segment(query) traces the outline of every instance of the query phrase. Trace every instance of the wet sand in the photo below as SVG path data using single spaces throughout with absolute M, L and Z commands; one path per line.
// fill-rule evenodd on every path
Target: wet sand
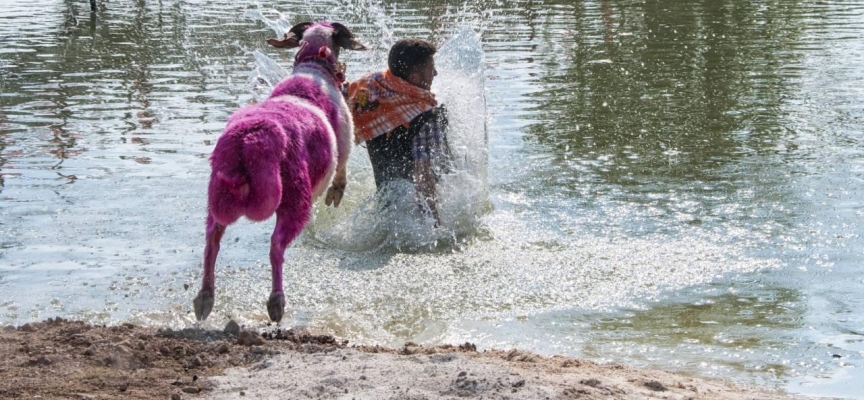
M 300 329 L 266 331 L 260 334 L 229 323 L 223 331 L 153 329 L 127 324 L 116 326 L 95 326 L 59 319 L 0 329 L 0 398 L 85 399 L 184 399 L 189 398 L 248 399 L 472 399 L 788 399 L 799 398 L 780 393 L 741 387 L 722 381 L 688 377 L 656 370 L 637 369 L 615 364 L 601 364 L 564 357 L 544 357 L 516 350 L 478 352 L 473 344 L 431 347 L 411 344 L 395 349 L 372 346 L 353 346 L 348 341 L 325 335 L 315 335 Z

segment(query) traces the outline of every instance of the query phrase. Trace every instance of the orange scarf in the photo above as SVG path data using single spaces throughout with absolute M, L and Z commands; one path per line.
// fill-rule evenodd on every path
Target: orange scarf
M 355 128 L 355 141 L 359 143 L 390 132 L 400 126 L 406 126 L 416 117 L 438 105 L 433 93 L 416 86 L 392 74 L 389 70 L 378 73 L 368 74 L 349 84 L 347 98 L 349 107 L 351 111 Z

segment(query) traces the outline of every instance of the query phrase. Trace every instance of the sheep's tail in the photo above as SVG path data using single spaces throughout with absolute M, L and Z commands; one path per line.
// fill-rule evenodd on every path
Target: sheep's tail
M 210 212 L 216 222 L 223 225 L 229 225 L 244 215 L 254 221 L 262 221 L 272 216 L 279 204 L 282 196 L 282 185 L 280 173 L 280 159 L 285 147 L 285 136 L 280 125 L 262 118 L 254 121 L 244 120 L 229 126 L 219 139 L 211 156 L 211 177 L 208 190 L 208 204 Z

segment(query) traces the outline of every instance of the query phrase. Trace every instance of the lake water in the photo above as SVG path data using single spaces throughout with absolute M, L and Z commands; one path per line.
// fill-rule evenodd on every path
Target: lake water
M 209 153 L 232 110 L 263 98 L 292 55 L 265 47 L 265 39 L 299 21 L 327 19 L 345 22 L 372 51 L 343 54 L 350 78 L 383 67 L 387 49 L 398 37 L 423 37 L 442 45 L 440 74 L 433 88 L 456 115 L 454 133 L 463 172 L 445 181 L 444 229 L 436 230 L 398 210 L 377 214 L 371 171 L 362 146 L 352 156 L 345 204 L 335 211 L 319 205 L 308 231 L 286 252 L 287 325 L 303 324 L 361 343 L 475 343 L 482 348 L 512 348 L 717 377 L 811 395 L 864 398 L 864 35 L 864 3 L 825 1 L 478 1 L 299 1 L 264 2 L 111 0 L 93 15 L 86 1 L 0 1 L 0 324 L 19 324 L 59 316 L 101 323 L 192 326 L 191 302 L 200 284 Z M 241 222 L 228 228 L 217 264 L 217 304 L 205 327 L 220 328 L 229 318 L 264 327 L 270 274 L 267 255 L 272 221 L 259 224 Z

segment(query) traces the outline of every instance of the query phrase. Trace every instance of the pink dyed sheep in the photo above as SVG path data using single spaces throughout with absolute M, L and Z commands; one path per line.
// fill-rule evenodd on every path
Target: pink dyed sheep
M 282 319 L 285 302 L 282 285 L 282 267 L 285 249 L 301 232 L 309 220 L 313 201 L 328 187 L 325 204 L 338 206 L 347 183 L 346 164 L 353 141 L 353 125 L 351 116 L 340 89 L 345 79 L 338 63 L 339 49 L 366 50 L 343 24 L 322 22 L 316 23 L 306 22 L 293 26 L 282 40 L 271 39 L 267 42 L 275 47 L 288 49 L 298 47 L 292 75 L 278 84 L 266 101 L 240 109 L 231 116 L 211 155 L 211 176 L 208 191 L 208 210 L 202 287 L 193 303 L 197 320 L 205 320 L 212 310 L 215 299 L 215 264 L 221 240 L 227 226 L 244 216 L 254 221 L 263 221 L 275 213 L 278 217 L 271 241 L 270 258 L 272 273 L 272 290 L 267 305 L 269 319 L 278 322 Z

